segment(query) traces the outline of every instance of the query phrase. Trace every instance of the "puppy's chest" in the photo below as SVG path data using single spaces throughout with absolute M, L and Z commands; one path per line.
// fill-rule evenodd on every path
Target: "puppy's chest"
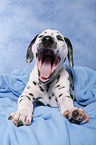
M 41 89 L 40 91 L 40 95 L 42 96 L 42 99 L 39 101 L 41 101 L 48 106 L 57 107 L 58 106 L 58 102 L 55 92 L 54 93 L 53 88 L 54 84 L 52 83 L 49 84 L 40 86 L 39 87 L 43 89 L 43 93 Z
M 49 102 L 50 106 L 53 106 L 53 103 L 55 107 L 56 106 L 58 105 L 58 101 L 57 98 L 58 96 L 66 91 L 65 89 L 66 89 L 65 85 L 66 85 L 65 81 L 61 82 L 60 79 L 60 75 L 58 75 L 54 81 L 46 85 L 40 85 L 38 86 L 40 91 L 40 97 L 41 95 L 43 100 L 41 100 L 45 102 L 45 104 L 48 104 Z
M 57 74 L 51 82 L 47 84 L 43 84 L 39 82 L 40 83 L 34 83 L 34 89 L 30 91 L 32 91 L 36 94 L 33 95 L 36 97 L 36 101 L 37 99 L 45 104 L 49 105 L 50 106 L 57 107 L 58 105 L 58 97 L 62 97 L 60 96 L 62 95 L 68 91 L 69 91 L 69 85 L 68 76 L 67 72 L 62 70 L 62 71 Z M 35 92 L 33 91 L 36 90 Z
M 50 101 L 51 99 L 54 95 L 53 90 L 52 91 L 53 84 L 48 84 L 46 85 L 41 85 L 39 86 L 40 90 L 40 94 L 41 94 L 43 98 L 48 98 Z

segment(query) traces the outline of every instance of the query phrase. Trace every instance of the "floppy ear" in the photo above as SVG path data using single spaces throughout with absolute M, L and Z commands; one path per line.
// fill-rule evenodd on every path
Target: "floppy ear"
M 30 43 L 27 50 L 26 59 L 27 64 L 28 63 L 32 62 L 34 56 L 32 50 L 32 46 L 35 42 L 38 35 L 35 36 L 35 37 Z
M 73 48 L 71 43 L 69 39 L 65 37 L 64 38 L 66 43 L 68 47 L 68 57 L 69 63 L 71 67 L 74 67 L 73 56 Z

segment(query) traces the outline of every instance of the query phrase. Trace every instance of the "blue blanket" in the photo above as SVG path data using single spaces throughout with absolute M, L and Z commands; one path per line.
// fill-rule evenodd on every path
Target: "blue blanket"
M 96 143 L 96 72 L 88 68 L 78 67 L 79 68 L 70 69 L 67 65 L 67 69 L 73 73 L 74 79 L 74 84 L 76 97 L 77 101 L 73 102 L 75 106 L 83 108 L 88 116 L 89 114 L 89 122 L 85 124 L 78 125 L 76 124 L 72 124 L 65 118 L 60 114 L 59 108 L 53 108 L 42 106 L 35 107 L 34 112 L 34 118 L 31 125 L 29 126 L 16 127 L 13 123 L 12 121 L 8 120 L 8 117 L 12 112 L 17 110 L 17 100 L 19 96 L 22 92 L 28 80 L 29 75 L 25 70 L 21 71 L 14 71 L 11 76 L 5 75 L 1 75 L 0 78 L 0 145 L 82 145 L 95 145 Z

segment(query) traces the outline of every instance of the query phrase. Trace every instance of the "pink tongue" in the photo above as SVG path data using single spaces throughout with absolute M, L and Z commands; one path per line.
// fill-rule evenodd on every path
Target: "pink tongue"
M 51 61 L 50 63 L 49 58 L 46 58 L 46 59 L 42 65 L 40 71 L 40 76 L 43 78 L 48 78 L 50 76 L 51 72 Z

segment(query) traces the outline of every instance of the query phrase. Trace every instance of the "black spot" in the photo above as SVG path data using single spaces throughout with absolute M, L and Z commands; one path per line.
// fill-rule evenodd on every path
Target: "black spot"
M 52 96 L 54 96 L 54 93 L 52 93 Z
M 24 97 L 25 96 L 20 96 L 20 98 Z
M 33 99 L 34 100 L 35 100 L 34 96 Z
M 65 97 L 71 98 L 71 96 L 67 96 Z
M 40 38 L 44 36 L 45 35 L 41 35 L 37 38 Z
M 34 80 L 33 83 L 34 85 L 38 85 L 37 84 Z
M 57 98 L 55 98 L 55 101 L 58 102 Z
M 41 99 L 43 98 L 41 97 L 37 97 L 36 100 Z
M 62 37 L 59 35 L 55 36 L 57 37 L 57 40 L 62 41 L 64 41 Z
M 38 76 L 40 76 L 40 71 L 38 69 Z M 39 81 L 40 83 L 40 80 Z
M 39 87 L 42 92 L 44 92 L 44 90 L 40 85 Z
M 50 104 L 47 104 L 48 107 L 51 107 Z
M 41 83 L 40 81 L 38 85 L 42 84 Z
M 60 75 L 58 75 L 57 80 L 60 79 Z
M 38 55 L 38 54 L 37 52 L 36 55 L 36 59 Z
M 29 93 L 29 95 L 34 96 L 32 93 Z
M 60 97 L 64 94 L 63 93 L 58 96 Z
M 29 96 L 25 96 L 30 100 L 31 100 Z
M 60 78 L 60 75 L 58 75 L 56 83 L 58 83 Z
M 23 99 L 22 99 L 18 102 L 20 103 Z
M 46 90 L 48 93 L 50 85 L 51 84 L 47 84 L 46 88 L 47 86 Z
M 60 85 L 58 85 L 54 88 L 56 88 L 60 87 Z
M 58 89 L 62 89 L 66 87 L 64 86 L 63 86 Z
M 65 58 L 63 62 L 67 61 L 66 60 L 66 58 Z
M 71 94 L 70 93 L 70 98 L 72 98 L 73 100 L 73 95 Z
M 51 96 L 49 96 L 49 100 L 51 100 Z

